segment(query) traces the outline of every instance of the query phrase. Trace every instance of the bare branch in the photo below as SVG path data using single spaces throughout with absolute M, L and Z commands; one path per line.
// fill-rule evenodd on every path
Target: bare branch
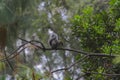
M 68 67 L 55 70 L 50 73 L 52 73 L 64 70 L 68 70 L 69 69 L 78 63 L 83 61 L 84 59 L 88 57 L 87 55 L 85 56 L 84 57 L 79 59 L 79 60 L 75 62 L 71 65 Z
M 93 74 L 106 76 L 120 76 L 120 74 L 114 74 L 104 73 L 92 72 L 88 72 L 90 71 L 86 72 L 82 75 L 77 78 L 76 80 L 78 80 L 83 77 L 89 75 Z
M 97 53 L 87 52 L 80 50 L 71 49 L 63 48 L 59 48 L 56 50 L 64 50 L 76 52 L 79 54 L 88 55 L 88 56 L 92 56 L 105 57 L 110 57 L 114 58 L 116 56 L 114 55 L 110 55 L 103 53 Z M 47 49 L 46 48 L 46 50 L 47 50 Z
M 45 47 L 43 43 L 39 41 L 34 40 L 28 41 L 24 39 L 20 38 L 19 39 L 21 40 L 31 44 L 34 45 L 39 48 L 43 50 L 44 51 L 45 51 Z M 42 45 L 40 46 L 36 45 L 32 42 L 40 43 Z
M 92 72 L 87 72 L 85 73 L 94 74 L 98 74 L 96 75 L 100 74 L 98 75 L 110 76 L 120 76 L 120 74 L 116 74 L 104 73 Z
M 23 44 L 20 46 L 18 46 L 20 47 L 15 50 L 9 55 L 2 59 L 0 59 L 0 61 L 4 62 L 5 60 L 6 62 L 6 58 L 10 59 L 8 58 L 15 54 L 23 47 L 24 47 L 24 45 L 28 44 L 26 43 L 25 43 Z
M 14 70 L 14 69 L 9 60 L 7 57 L 7 55 L 5 51 L 4 52 L 5 58 L 7 63 L 11 69 L 13 72 Z

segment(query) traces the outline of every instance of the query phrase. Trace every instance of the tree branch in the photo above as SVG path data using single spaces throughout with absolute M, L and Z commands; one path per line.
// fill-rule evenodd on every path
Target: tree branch
M 18 49 L 14 50 L 11 54 L 0 60 L 1 61 L 6 61 L 6 57 L 7 58 L 9 59 L 11 56 L 16 54 L 17 53 L 23 52 L 22 51 L 18 52 L 19 50 L 27 44 L 29 43 L 37 47 L 38 48 L 44 50 L 42 51 L 49 50 L 53 50 L 55 49 L 49 48 L 45 48 L 44 44 L 42 42 L 34 40 L 30 41 L 24 40 L 26 39 L 18 38 L 20 39 L 26 42 L 27 43 L 22 44 Z M 62 50 L 66 51 L 64 50 L 75 52 L 78 54 L 83 54 L 84 55 L 91 56 L 104 57 L 109 57 L 112 58 L 110 57 L 114 58 L 115 56 L 116 55 L 111 55 L 100 53 L 95 53 L 87 52 L 80 50 L 71 49 L 63 48 L 58 48 L 56 50 Z M 37 45 L 32 42 L 40 43 L 42 45 Z M 16 56 L 12 57 L 13 58 Z M 23 48 L 22 50 L 24 50 Z
M 88 72 L 90 71 L 86 72 L 82 75 L 77 78 L 76 80 L 78 80 L 83 77 L 86 76 L 90 75 L 89 76 L 92 74 L 100 75 L 107 76 L 120 76 L 120 74 L 114 74 L 104 73 L 92 72 Z
M 65 48 L 58 48 L 55 50 L 65 50 L 69 51 L 76 52 L 79 54 L 88 55 L 88 56 L 92 56 L 105 57 L 112 57 L 113 58 L 117 56 L 113 55 L 109 55 L 104 53 L 105 54 L 101 53 L 97 53 L 87 52 L 80 50 L 71 49 Z M 52 50 L 54 49 L 48 48 L 45 49 L 48 50 Z
M 89 56 L 87 55 L 85 56 L 72 64 L 68 67 L 55 70 L 50 73 L 52 73 L 64 70 L 68 70 L 75 65 L 80 62 L 81 62 Z
M 116 74 L 104 73 L 92 72 L 85 72 L 89 74 L 94 74 L 98 75 L 98 74 L 106 76 L 120 76 L 120 74 Z

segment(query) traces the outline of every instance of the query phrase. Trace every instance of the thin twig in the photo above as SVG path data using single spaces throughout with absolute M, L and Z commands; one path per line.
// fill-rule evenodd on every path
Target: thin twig
M 18 47 L 20 48 L 18 48 L 11 53 L 10 55 L 6 56 L 6 58 L 1 59 L 0 60 L 1 61 L 3 62 L 7 60 L 5 59 L 10 57 L 18 52 L 21 48 L 27 44 L 28 43 L 25 43 L 20 46 Z
M 75 80 L 78 80 L 83 77 L 89 74 L 89 75 L 92 74 L 100 75 L 107 76 L 120 76 L 120 74 L 114 74 L 104 73 L 92 72 L 86 72 L 82 75 L 80 76 Z
M 45 51 L 45 47 L 43 43 L 39 41 L 34 40 L 28 41 L 19 37 L 18 36 L 19 39 L 26 42 L 36 46 L 37 47 L 43 50 L 44 51 Z M 40 46 L 36 45 L 32 42 L 40 43 L 42 45 Z
M 9 57 L 9 61 L 10 60 L 14 58 L 22 52 L 26 47 L 24 47 L 24 48 L 20 50 L 20 51 L 15 53 L 12 57 Z
M 4 53 L 7 64 L 8 64 L 12 71 L 14 71 L 14 69 L 9 60 L 7 57 L 7 55 L 4 49 Z
M 88 72 L 86 73 L 94 74 L 98 74 L 108 76 L 120 76 L 120 74 L 116 74 L 104 73 L 92 72 Z
M 73 64 L 68 67 L 55 70 L 50 73 L 52 73 L 64 70 L 68 70 L 69 69 L 78 63 L 83 61 L 84 59 L 88 57 L 87 55 L 77 61 L 73 63 Z

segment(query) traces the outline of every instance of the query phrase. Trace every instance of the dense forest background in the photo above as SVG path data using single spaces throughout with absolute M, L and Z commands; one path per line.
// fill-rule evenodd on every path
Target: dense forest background
M 0 80 L 120 80 L 120 0 L 0 0 Z M 63 41 L 63 46 L 56 49 L 58 50 L 53 50 L 48 43 L 49 36 L 50 32 L 54 32 L 59 36 L 59 40 Z

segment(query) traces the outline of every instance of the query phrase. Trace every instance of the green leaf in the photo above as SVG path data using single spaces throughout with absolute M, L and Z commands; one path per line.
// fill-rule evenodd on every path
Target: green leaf
M 120 56 L 118 55 L 113 61 L 115 64 L 120 63 Z
M 114 30 L 116 31 L 120 31 L 120 17 L 117 21 L 116 19 L 116 24 L 114 25 L 116 25 Z
M 83 10 L 83 14 L 86 15 L 92 15 L 93 13 L 93 7 L 88 6 L 84 9 Z
M 110 0 L 109 4 L 111 5 L 115 4 L 117 0 Z

